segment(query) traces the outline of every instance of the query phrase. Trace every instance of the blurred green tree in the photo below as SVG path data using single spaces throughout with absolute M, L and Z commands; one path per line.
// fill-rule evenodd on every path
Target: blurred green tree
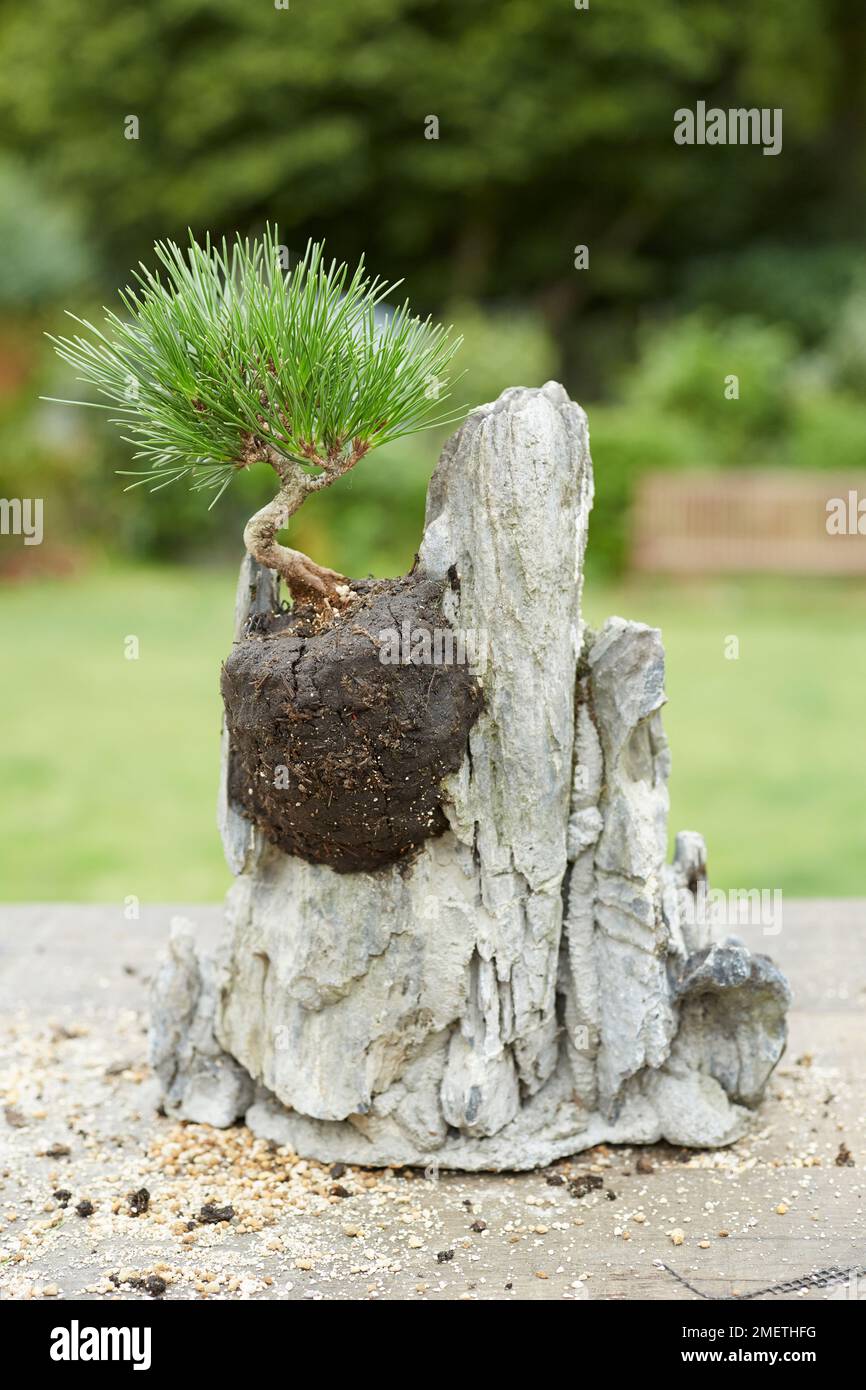
M 592 410 L 598 472 L 595 547 L 622 559 L 625 505 L 638 470 L 691 463 L 859 461 L 864 368 L 861 230 L 866 212 L 866 11 L 859 1 L 707 0 L 610 0 L 580 12 L 567 0 L 355 0 L 349 5 L 307 0 L 242 7 L 236 0 L 149 0 L 148 6 L 118 6 L 110 0 L 0 0 L 0 126 L 3 145 L 65 222 L 13 211 L 19 226 L 32 226 L 37 297 L 49 298 L 71 269 L 86 295 L 89 270 L 76 252 L 82 227 L 104 287 L 123 282 L 157 237 L 252 232 L 276 220 L 292 250 L 326 236 L 330 253 L 402 275 L 419 310 L 475 316 L 482 329 L 464 394 L 469 406 L 509 384 L 559 375 Z M 0 405 L 4 470 L 24 478 L 37 458 L 56 457 L 70 529 L 97 527 L 125 550 L 175 555 L 199 503 L 121 505 L 112 471 L 121 462 L 98 435 L 64 437 L 49 407 L 29 417 L 18 397 Z M 336 494 L 304 509 L 300 541 L 340 568 L 408 562 L 435 449 L 408 443 L 399 495 L 383 496 L 385 471 L 370 469 L 346 513 Z M 783 153 L 766 159 L 756 147 L 691 148 L 674 145 L 674 111 L 702 99 L 717 105 L 783 108 Z M 718 393 L 716 374 L 757 374 L 733 413 Z M 68 380 L 43 368 L 27 391 L 68 395 Z M 75 499 L 73 474 L 83 463 L 104 488 Z M 221 503 L 241 515 L 258 500 L 253 479 L 248 494 Z M 575 245 L 589 246 L 589 270 L 574 269 Z M 7 281 L 30 284 L 11 259 Z M 732 315 L 741 326 L 729 334 L 718 327 Z M 424 138 L 435 114 L 439 139 Z
M 0 259 L 0 311 L 7 317 L 30 313 L 54 302 L 62 295 L 80 289 L 94 270 L 93 260 L 78 218 L 63 201 L 46 195 L 38 182 L 18 159 L 0 157 L 0 245 L 4 251 Z
M 563 337 L 579 309 L 627 319 L 629 307 L 667 294 L 690 260 L 787 229 L 795 246 L 859 235 L 866 203 L 864 160 L 866 13 L 852 0 L 819 8 L 808 0 L 707 0 L 695 7 L 672 0 L 613 0 L 588 10 L 527 0 L 357 0 L 349 5 L 294 0 L 289 9 L 224 0 L 151 0 L 147 6 L 118 6 L 111 0 L 36 0 L 24 9 L 6 0 L 0 7 L 0 35 L 6 60 L 0 78 L 0 113 L 7 143 L 34 163 L 53 188 L 77 201 L 104 253 L 106 277 L 112 282 L 147 253 L 157 235 L 183 239 L 187 228 L 230 234 L 276 220 L 301 249 L 308 236 L 328 236 L 333 253 L 352 260 L 365 248 L 372 268 L 384 263 L 410 276 L 416 301 L 434 309 L 453 297 L 532 297 Z M 767 160 L 754 148 L 689 149 L 673 143 L 673 112 L 700 97 L 720 105 L 781 106 L 784 111 L 784 154 Z M 590 246 L 590 273 L 573 268 L 573 246 Z M 439 139 L 425 139 L 425 117 L 438 116 Z M 138 117 L 138 139 L 125 139 L 125 116 Z M 599 337 L 584 359 L 598 358 Z

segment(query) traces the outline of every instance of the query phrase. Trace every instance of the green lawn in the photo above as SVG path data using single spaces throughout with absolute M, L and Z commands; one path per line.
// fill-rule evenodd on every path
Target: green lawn
M 681 585 L 637 583 L 616 591 L 587 587 L 585 610 L 593 624 L 612 612 L 661 627 L 666 645 L 668 706 L 663 717 L 672 748 L 671 829 L 699 829 L 707 840 L 711 881 L 720 888 L 777 887 L 790 896 L 866 896 L 866 720 L 863 715 L 866 684 L 866 585 L 793 580 Z M 726 638 L 739 638 L 739 659 L 725 659 Z
M 229 640 L 235 576 L 227 572 L 127 569 L 77 580 L 7 587 L 0 593 L 0 638 L 5 656 L 0 706 L 3 734 L 0 755 L 0 897 L 9 900 L 214 900 L 229 884 L 214 821 L 220 713 L 217 672 Z M 866 895 L 864 691 L 866 687 L 866 587 L 831 583 L 746 583 L 682 587 L 648 583 L 615 589 L 588 582 L 585 607 L 593 624 L 612 612 L 662 626 L 668 651 L 667 728 L 673 745 L 672 828 L 699 828 L 708 839 L 712 880 L 717 887 L 778 887 L 790 895 Z M 126 660 L 123 646 L 130 635 L 139 639 L 139 660 Z M 739 660 L 724 659 L 725 640 L 739 638 Z

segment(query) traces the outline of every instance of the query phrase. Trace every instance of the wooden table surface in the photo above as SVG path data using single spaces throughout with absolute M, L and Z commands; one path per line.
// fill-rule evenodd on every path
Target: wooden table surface
M 866 1173 L 866 901 L 800 901 L 785 903 L 781 933 L 765 938 L 758 927 L 738 929 L 751 948 L 774 956 L 795 990 L 788 1045 L 748 1139 L 721 1151 L 608 1148 L 576 1156 L 542 1173 L 486 1175 L 346 1172 L 337 1176 L 252 1140 L 245 1130 L 213 1131 L 157 1116 L 158 1096 L 146 1065 L 147 986 L 173 915 L 214 923 L 219 906 L 143 907 L 140 921 L 126 922 L 120 905 L 8 905 L 0 909 L 0 1060 L 3 1152 L 0 1197 L 0 1297 L 148 1298 L 130 1279 L 164 1278 L 167 1298 L 506 1300 L 534 1299 L 866 1298 L 866 1225 L 863 1202 Z M 226 1226 L 201 1221 L 199 1210 L 208 1200 L 236 1211 Z M 145 1186 L 150 1194 L 147 1214 L 131 1218 L 126 1193 Z M 578 1198 L 568 1181 L 591 1172 L 603 1185 Z M 91 1202 L 93 1214 L 77 1215 L 79 1202 Z

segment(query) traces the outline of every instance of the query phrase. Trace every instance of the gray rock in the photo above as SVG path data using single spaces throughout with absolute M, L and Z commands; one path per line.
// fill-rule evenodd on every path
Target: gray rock
M 323 1160 L 475 1169 L 530 1168 L 602 1141 L 724 1145 L 740 1135 L 785 1044 L 786 985 L 773 965 L 737 944 L 718 945 L 692 908 L 707 869 L 704 843 L 691 831 L 678 837 L 674 863 L 666 865 L 669 753 L 662 726 L 665 656 L 657 630 L 612 617 L 597 634 L 584 631 L 579 604 L 592 486 L 586 417 L 559 385 L 514 390 L 474 412 L 446 447 L 430 488 L 420 563 L 430 577 L 459 576 L 444 598 L 447 619 L 485 651 L 484 710 L 473 727 L 464 765 L 443 787 L 449 831 L 424 845 L 411 863 L 350 875 L 291 858 L 265 843 L 231 805 L 225 791 L 226 747 L 219 818 L 229 863 L 238 878 L 228 898 L 225 943 L 194 948 L 188 933 L 179 933 L 155 989 L 154 1058 L 171 1110 L 228 1124 L 242 1108 L 253 1131 Z M 247 559 L 239 582 L 236 632 L 241 633 L 250 604 L 273 601 L 272 579 Z
M 150 1042 L 150 1063 L 162 1087 L 163 1105 L 167 1112 L 185 1120 L 225 1127 L 240 1119 L 253 1101 L 255 1089 L 247 1072 L 216 1041 L 213 1030 L 219 987 L 221 949 L 218 941 L 197 939 L 193 922 L 177 916 L 171 920 L 169 945 L 152 990 Z
M 771 960 L 762 954 L 753 955 L 733 937 L 689 957 L 676 984 L 680 1005 L 679 1044 L 694 1066 L 717 1080 L 731 1099 L 753 1108 L 760 1102 L 766 1083 L 783 1050 L 786 1037 L 786 1012 L 792 1002 L 787 981 Z

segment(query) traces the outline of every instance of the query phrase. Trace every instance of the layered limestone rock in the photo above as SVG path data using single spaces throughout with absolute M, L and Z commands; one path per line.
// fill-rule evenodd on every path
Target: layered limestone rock
M 659 631 L 614 617 L 596 633 L 585 630 L 579 609 L 592 484 L 586 416 L 558 385 L 515 390 L 474 412 L 446 447 L 431 485 L 419 566 L 432 579 L 444 580 L 444 617 L 484 655 L 482 712 L 471 729 L 463 766 L 443 786 L 447 832 L 425 842 L 412 860 L 366 873 L 342 873 L 289 856 L 267 843 L 228 800 L 226 746 L 219 822 L 233 873 L 224 942 L 195 950 L 180 928 L 156 987 L 153 1054 L 171 1112 L 219 1124 L 243 1114 L 254 1131 L 322 1160 L 474 1169 L 535 1166 L 602 1141 L 723 1145 L 741 1135 L 784 1046 L 788 988 L 777 968 L 733 939 L 716 943 L 693 903 L 707 872 L 704 844 L 694 832 L 678 835 L 673 865 L 666 865 L 669 751 L 662 727 L 664 655 Z M 242 636 L 249 615 L 275 604 L 274 578 L 246 559 L 239 584 L 237 634 Z

